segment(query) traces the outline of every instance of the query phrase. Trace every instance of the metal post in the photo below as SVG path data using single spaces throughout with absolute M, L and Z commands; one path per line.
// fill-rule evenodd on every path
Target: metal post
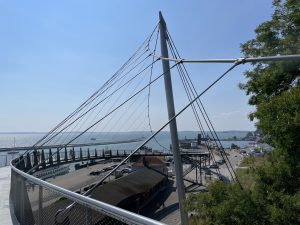
M 181 225 L 188 225 L 188 218 L 187 214 L 184 210 L 185 191 L 184 187 L 183 176 L 183 171 L 180 153 L 179 150 L 179 146 L 178 135 L 177 130 L 176 119 L 174 119 L 169 123 L 171 138 L 173 155 L 175 167 L 176 182 L 178 194 L 178 198 L 181 218 Z M 175 110 L 173 96 L 172 86 L 169 61 L 165 60 L 162 60 L 162 64 L 164 75 L 164 79 L 166 95 L 167 104 L 168 112 L 168 116 L 169 120 L 175 116 Z M 159 16 L 160 24 L 159 22 L 160 34 L 161 52 L 161 56 L 168 59 L 168 50 L 166 41 L 167 39 L 166 24 L 160 11 Z

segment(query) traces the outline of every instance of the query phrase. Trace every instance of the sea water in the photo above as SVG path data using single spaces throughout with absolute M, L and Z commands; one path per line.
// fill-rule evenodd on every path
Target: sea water
M 142 138 L 145 140 L 152 134 L 149 132 L 112 132 L 108 133 L 102 132 L 93 132 L 84 134 L 71 143 L 96 143 L 108 141 L 130 140 L 131 139 Z M 31 146 L 44 137 L 46 133 L 0 133 L 0 148 L 7 148 Z M 102 145 L 87 147 L 82 148 L 83 152 L 90 148 L 90 154 L 93 155 L 95 150 L 104 150 L 108 149 L 115 150 L 119 150 L 121 154 L 123 151 L 130 152 L 140 146 L 144 142 L 142 141 L 138 142 L 118 144 Z M 145 145 L 155 150 L 165 152 L 169 150 L 171 141 L 169 132 L 163 131 L 148 143 Z M 246 137 L 247 131 L 224 131 L 216 133 L 220 139 L 232 138 L 234 135 L 238 138 Z M 7 154 L 7 152 L 0 152 L 0 167 L 8 165 L 11 160 L 24 153 L 24 151 L 19 151 L 19 153 L 13 154 Z M 47 145 L 52 144 L 64 144 L 74 137 L 75 137 L 80 133 L 74 133 L 61 135 L 59 139 L 55 139 L 51 142 L 45 144 Z M 197 138 L 198 132 L 196 131 L 180 131 L 178 133 L 179 139 L 193 139 Z M 233 143 L 243 148 L 249 145 L 249 141 L 221 141 L 224 148 L 229 148 Z M 60 157 L 64 157 L 63 151 Z M 78 148 L 76 154 L 80 153 Z M 44 151 L 47 155 L 47 150 Z M 84 156 L 87 153 L 83 153 Z

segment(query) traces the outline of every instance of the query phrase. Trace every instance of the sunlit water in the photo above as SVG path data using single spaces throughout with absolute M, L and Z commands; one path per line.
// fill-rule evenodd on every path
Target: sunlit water
M 144 140 L 152 134 L 149 132 L 127 132 L 123 133 L 91 133 L 85 134 L 72 143 L 89 143 L 106 141 L 119 140 L 124 140 L 144 137 Z M 12 147 L 19 146 L 32 146 L 46 134 L 44 133 L 0 133 L 0 148 Z M 157 135 L 155 140 L 151 140 L 146 146 L 150 147 L 155 150 L 164 151 L 168 150 L 171 142 L 169 132 L 162 132 Z M 125 150 L 126 152 L 134 150 L 142 144 L 142 142 L 137 142 L 133 143 L 110 145 L 102 145 L 89 147 L 92 156 L 96 148 L 98 150 L 109 149 L 123 151 Z M 0 152 L 0 167 L 3 166 L 8 165 L 11 160 L 16 157 L 17 157 L 24 152 L 20 150 L 18 154 L 7 154 L 7 152 Z M 222 139 L 229 138 L 236 136 L 237 138 L 246 136 L 247 131 L 227 131 L 225 132 L 217 132 L 218 136 Z M 249 141 L 221 141 L 224 148 L 228 148 L 233 143 L 243 148 L 249 145 Z M 183 131 L 179 133 L 179 139 L 190 138 L 196 138 L 198 133 L 199 132 L 193 131 Z M 49 144 L 59 144 L 59 142 L 64 143 L 68 142 L 71 138 L 78 134 L 69 134 L 67 135 L 62 135 L 61 139 L 56 139 L 55 142 Z M 82 148 L 84 152 L 88 148 Z

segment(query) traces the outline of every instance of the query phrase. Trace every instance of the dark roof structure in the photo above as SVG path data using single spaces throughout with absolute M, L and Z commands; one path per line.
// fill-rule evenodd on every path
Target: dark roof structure
M 126 201 L 126 199 L 133 198 L 137 198 L 136 196 L 142 195 L 146 193 L 152 192 L 153 188 L 161 183 L 168 178 L 165 176 L 158 172 L 149 168 L 144 167 L 128 175 L 98 187 L 96 190 L 94 190 L 91 196 L 92 198 L 114 205 L 118 205 L 122 202 Z

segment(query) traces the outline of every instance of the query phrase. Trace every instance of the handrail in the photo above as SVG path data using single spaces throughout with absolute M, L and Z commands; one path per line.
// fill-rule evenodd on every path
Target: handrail
M 160 222 L 138 214 L 128 211 L 112 205 L 96 200 L 62 188 L 47 182 L 39 179 L 20 170 L 14 167 L 14 166 L 11 160 L 10 165 L 13 171 L 32 182 L 37 184 L 63 196 L 73 201 L 86 206 L 102 213 L 108 216 L 118 220 L 132 224 L 138 224 L 142 225 L 146 224 L 153 225 L 163 225 L 165 224 Z

